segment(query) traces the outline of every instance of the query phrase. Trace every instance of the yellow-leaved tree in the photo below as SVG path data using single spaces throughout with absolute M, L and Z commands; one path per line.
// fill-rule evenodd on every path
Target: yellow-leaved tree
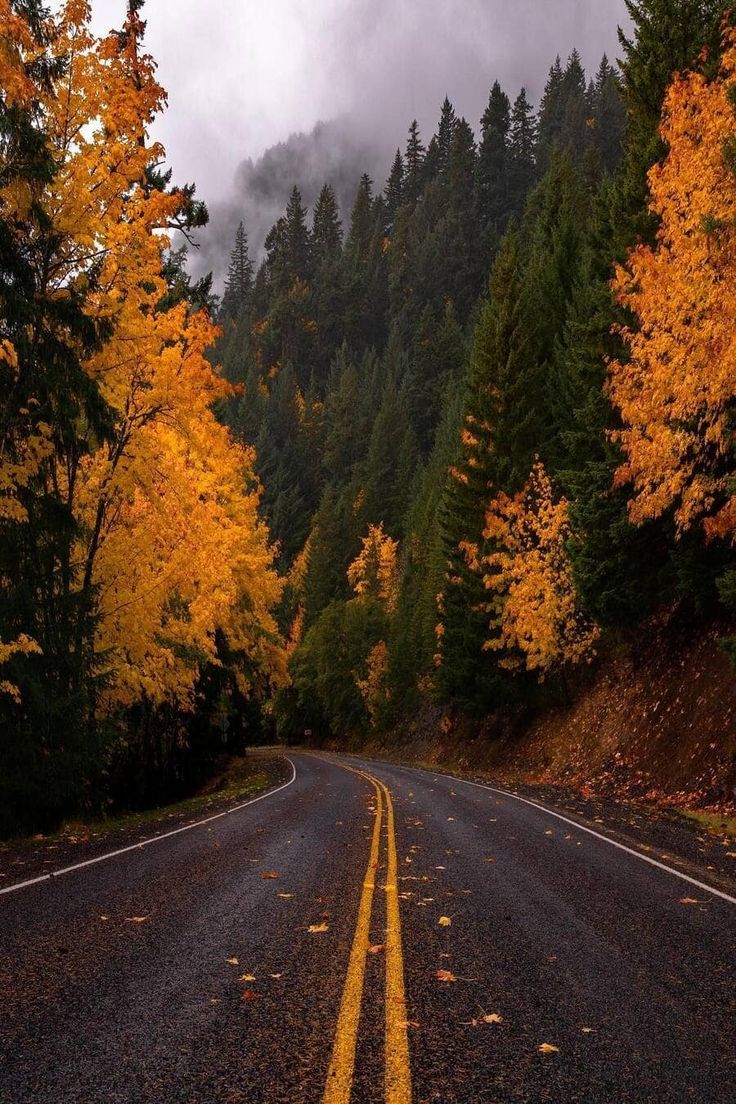
M 637 524 L 672 510 L 680 532 L 702 521 L 708 533 L 733 539 L 736 532 L 733 434 L 736 379 L 736 119 L 733 108 L 736 83 L 736 34 L 728 31 L 719 75 L 713 81 L 696 72 L 675 77 L 666 97 L 661 133 L 669 151 L 664 161 L 649 172 L 651 208 L 661 221 L 655 245 L 635 248 L 613 284 L 620 302 L 634 313 L 637 325 L 623 330 L 629 356 L 610 365 L 610 394 L 624 425 L 616 435 L 626 457 L 615 476 L 619 485 L 631 484 L 630 515 Z
M 361 550 L 348 569 L 348 580 L 357 597 L 354 601 L 371 598 L 384 610 L 384 615 L 395 613 L 399 589 L 399 543 L 386 533 L 382 522 L 377 525 L 369 524 L 367 536 L 363 538 Z M 380 639 L 369 649 L 363 669 L 355 672 L 353 676 L 356 687 L 362 698 L 372 725 L 380 725 L 387 715 L 391 697 L 389 688 L 390 658 L 388 646 L 384 639 Z
M 166 101 L 151 58 L 141 51 L 143 25 L 132 3 L 123 29 L 98 39 L 90 31 L 90 6 L 82 0 L 67 0 L 45 28 L 52 77 L 27 88 L 27 61 L 35 46 L 20 26 L 11 50 L 0 48 L 1 65 L 18 76 L 8 84 L 15 96 L 31 95 L 43 129 L 52 171 L 34 184 L 34 195 L 11 180 L 0 198 L 6 210 L 35 202 L 54 231 L 54 252 L 38 293 L 51 302 L 74 297 L 98 337 L 85 345 L 69 342 L 102 414 L 96 422 L 78 414 L 73 442 L 41 424 L 24 445 L 29 459 L 19 472 L 16 458 L 0 467 L 0 493 L 5 513 L 23 513 L 14 500 L 31 472 L 51 488 L 75 525 L 69 558 L 55 569 L 80 611 L 65 646 L 80 658 L 79 669 L 103 676 L 104 696 L 92 703 L 116 710 L 142 700 L 189 709 L 202 665 L 218 661 L 218 633 L 225 637 L 229 653 L 238 657 L 241 689 L 285 677 L 284 649 L 271 611 L 282 593 L 266 528 L 258 516 L 259 489 L 254 475 L 252 451 L 236 444 L 214 415 L 213 406 L 230 388 L 205 357 L 218 332 L 206 310 L 172 294 L 164 274 L 170 231 L 190 225 L 197 208 L 190 189 L 171 189 L 160 167 L 165 151 L 149 138 L 149 125 Z M 6 342 L 1 355 L 12 367 L 13 349 Z
M 543 676 L 553 670 L 587 661 L 592 658 L 598 631 L 579 608 L 571 566 L 566 547 L 571 535 L 568 502 L 563 498 L 556 501 L 551 482 L 541 462 L 537 462 L 523 491 L 513 497 L 499 494 L 488 508 L 484 537 L 491 549 L 481 554 L 476 547 L 464 546 L 470 569 L 482 572 L 485 586 L 492 595 L 488 605 L 491 633 L 483 647 L 503 653 L 498 665 L 510 669 L 524 667 Z
M 389 612 L 394 611 L 398 595 L 399 579 L 398 542 L 385 533 L 382 521 L 377 525 L 369 524 L 367 536 L 363 538 L 361 551 L 348 569 L 348 580 L 357 595 L 363 597 L 372 597 L 380 600 Z

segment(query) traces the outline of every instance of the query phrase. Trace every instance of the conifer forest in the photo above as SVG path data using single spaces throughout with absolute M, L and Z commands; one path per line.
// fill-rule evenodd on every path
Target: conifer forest
M 359 178 L 351 209 L 341 209 L 329 178 L 308 211 L 298 181 L 261 249 L 251 249 L 245 220 L 231 241 L 224 289 L 189 275 L 189 257 L 209 218 L 203 197 L 173 179 L 150 127 L 166 102 L 145 44 L 142 0 L 131 0 L 116 32 L 94 36 L 86 3 L 70 0 L 51 12 L 38 0 L 3 0 L 0 121 L 0 366 L 2 389 L 0 472 L 0 822 L 5 833 L 51 826 L 69 813 L 170 799 L 196 789 L 226 750 L 274 741 L 358 748 L 369 739 L 390 740 L 427 708 L 449 729 L 455 719 L 536 713 L 574 701 L 608 654 L 639 638 L 663 609 L 697 625 L 732 616 L 736 602 L 733 317 L 736 227 L 736 32 L 718 0 L 627 0 L 629 29 L 620 32 L 619 55 L 587 73 L 577 50 L 551 60 L 540 102 L 491 80 L 482 118 L 467 121 L 445 97 L 433 134 L 396 123 L 396 154 L 381 179 Z

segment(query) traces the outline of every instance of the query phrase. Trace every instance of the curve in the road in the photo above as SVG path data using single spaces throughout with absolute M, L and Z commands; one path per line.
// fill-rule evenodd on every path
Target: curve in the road
M 47 882 L 87 867 L 98 864 L 127 853 L 140 850 L 150 845 L 202 826 L 239 811 L 260 801 L 272 797 L 292 784 L 297 776 L 295 764 L 289 757 L 285 757 L 292 769 L 292 777 L 286 782 L 240 804 L 208 817 L 182 826 L 124 847 L 113 850 L 94 857 L 0 889 L 0 895 L 10 894 L 40 883 Z
M 649 856 L 585 825 L 546 806 L 508 790 L 477 782 L 442 772 L 416 767 L 411 768 L 392 765 L 394 769 L 403 770 L 409 772 L 418 771 L 435 778 L 443 778 L 453 782 L 474 787 L 507 798 L 513 799 L 561 821 L 648 864 L 680 879 L 731 904 L 736 906 L 736 897 Z

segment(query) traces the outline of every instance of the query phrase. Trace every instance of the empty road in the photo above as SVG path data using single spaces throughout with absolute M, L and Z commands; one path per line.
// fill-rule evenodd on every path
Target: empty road
M 512 796 L 439 775 L 351 758 L 297 752 L 282 788 L 230 814 L 74 871 L 0 893 L 0 1100 L 5 1104 L 369 1104 L 506 1104 L 512 1102 L 647 1104 L 734 1104 L 736 1094 L 736 892 L 688 867 L 689 882 L 655 852 L 631 853 L 608 839 L 605 825 L 582 826 Z

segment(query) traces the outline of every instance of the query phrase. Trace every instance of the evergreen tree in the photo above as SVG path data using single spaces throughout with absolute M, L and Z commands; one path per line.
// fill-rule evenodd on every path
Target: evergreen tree
M 288 289 L 292 276 L 289 265 L 286 230 L 286 219 L 282 215 L 271 228 L 265 238 L 264 247 L 266 255 L 262 268 L 257 276 L 254 290 L 256 302 L 264 311 L 268 309 L 269 293 L 280 294 Z
M 525 90 L 522 89 L 513 106 L 511 118 L 508 148 L 508 167 L 507 171 L 510 214 L 519 217 L 523 211 L 528 196 L 537 178 L 536 161 L 537 129 L 533 110 L 527 98 Z
M 351 216 L 350 227 L 346 243 L 346 251 L 351 263 L 359 265 L 364 264 L 368 259 L 375 226 L 373 202 L 373 187 L 371 179 L 366 173 L 361 178 Z
M 604 54 L 597 74 L 592 97 L 593 108 L 591 115 L 595 123 L 594 142 L 599 154 L 602 167 L 608 173 L 613 175 L 619 167 L 623 154 L 624 135 L 626 126 L 626 111 L 623 99 L 620 79 L 617 72 L 610 64 Z
M 226 318 L 237 319 L 246 308 L 253 285 L 253 265 L 248 252 L 248 245 L 246 229 L 242 220 L 237 227 L 234 246 L 230 256 L 230 262 L 226 279 L 222 305 L 222 313 Z
M 421 184 L 424 189 L 433 182 L 437 180 L 440 174 L 440 153 L 438 137 L 435 134 L 431 139 L 425 152 L 422 164 Z
M 418 451 L 405 404 L 394 379 L 390 378 L 384 390 L 381 404 L 372 431 L 365 466 L 365 518 L 374 525 L 383 521 L 388 532 L 400 537 L 411 490 L 411 481 L 418 462 Z
M 485 512 L 492 497 L 501 489 L 514 492 L 526 476 L 538 435 L 526 403 L 538 381 L 534 377 L 535 365 L 529 360 L 527 346 L 527 321 L 523 309 L 523 284 L 518 236 L 511 231 L 505 239 L 493 269 L 488 295 L 483 304 L 474 333 L 464 406 L 462 451 L 448 481 L 440 512 L 446 566 L 441 605 L 441 662 L 435 679 L 441 697 L 471 711 L 484 710 L 497 703 L 503 681 L 497 675 L 495 662 L 482 647 L 487 635 L 488 615 L 482 610 L 485 588 L 479 574 L 469 568 L 464 549 L 466 545 L 481 546 Z
M 423 167 L 425 152 L 420 136 L 418 123 L 415 119 L 410 126 L 404 161 L 404 201 L 413 207 L 416 203 L 423 187 Z
M 264 488 L 263 507 L 273 540 L 279 543 L 282 563 L 288 567 L 305 544 L 318 495 L 316 480 L 317 473 L 312 470 L 307 461 L 305 442 L 302 428 L 304 400 L 292 368 L 288 365 L 279 371 L 272 388 L 269 401 L 265 407 L 258 437 L 256 441 L 257 471 Z
M 337 202 L 334 190 L 326 183 L 321 190 L 314 209 L 312 239 L 312 246 L 314 263 L 318 269 L 324 264 L 333 260 L 340 253 L 342 246 L 342 229 Z
M 479 270 L 487 260 L 482 254 L 482 244 L 478 238 L 474 208 L 474 189 L 476 172 L 477 152 L 473 131 L 465 119 L 460 119 L 456 124 L 446 172 L 446 213 L 440 225 L 436 241 L 438 260 L 435 271 L 444 269 L 440 297 L 451 299 L 461 320 L 466 320 L 478 294 Z M 438 261 L 443 255 L 444 261 Z
M 568 153 L 576 160 L 581 158 L 590 144 L 589 101 L 585 75 L 578 50 L 573 50 L 563 70 L 559 56 L 551 69 L 540 106 L 537 147 L 537 163 L 542 172 L 548 168 L 555 151 Z
M 464 368 L 465 342 L 452 301 L 448 300 L 440 318 L 429 304 L 424 307 L 415 335 L 410 359 L 402 389 L 420 451 L 426 455 L 432 447 L 436 428 L 441 418 L 443 396 L 453 380 L 457 382 Z
M 546 171 L 552 151 L 560 142 L 563 130 L 565 113 L 564 90 L 564 72 L 559 54 L 550 69 L 540 104 L 538 120 L 536 160 L 541 171 Z
M 449 168 L 450 158 L 457 122 L 457 117 L 453 106 L 450 102 L 448 97 L 445 97 L 441 110 L 437 133 L 437 151 L 436 174 L 441 175 Z
M 301 193 L 295 185 L 286 208 L 284 231 L 284 244 L 288 275 L 291 280 L 297 279 L 309 284 L 312 272 L 312 242 L 306 219 L 307 210 L 303 207 Z
M 574 159 L 580 159 L 590 145 L 590 125 L 592 117 L 592 105 L 589 96 L 585 73 L 579 52 L 575 48 L 569 57 L 563 78 L 563 91 L 564 113 L 560 147 Z
M 326 434 L 324 443 L 323 464 L 328 480 L 334 484 L 350 480 L 358 465 L 365 455 L 368 445 L 370 426 L 369 413 L 366 409 L 369 401 L 365 394 L 365 380 L 349 353 L 347 346 L 343 344 L 336 357 L 332 367 L 332 379 L 325 412 Z M 362 366 L 365 373 L 365 361 Z
M 437 644 L 435 631 L 438 619 L 437 596 L 445 584 L 446 558 L 440 515 L 444 500 L 449 471 L 458 460 L 464 381 L 459 377 L 450 378 L 441 403 L 442 417 L 431 453 L 418 475 L 416 489 L 406 518 L 401 590 L 389 640 L 390 658 L 390 689 L 397 709 L 403 712 L 414 707 L 420 694 L 419 682 L 433 671 Z
M 487 107 L 481 119 L 481 136 L 476 174 L 476 193 L 475 200 L 480 231 L 483 237 L 484 247 L 487 256 L 491 257 L 505 231 L 511 209 L 509 190 L 509 140 L 511 124 L 511 103 L 496 80 L 492 88 Z
M 404 199 L 404 165 L 403 158 L 399 149 L 397 149 L 391 172 L 388 178 L 384 192 L 386 203 L 387 216 L 391 224 Z
M 325 490 L 313 522 L 308 549 L 305 585 L 305 613 L 307 626 L 313 624 L 325 608 L 333 601 L 347 599 L 349 595 L 347 568 L 360 550 L 360 524 L 355 512 L 351 492 L 357 493 L 355 487 L 349 484 L 342 487 L 328 486 Z

